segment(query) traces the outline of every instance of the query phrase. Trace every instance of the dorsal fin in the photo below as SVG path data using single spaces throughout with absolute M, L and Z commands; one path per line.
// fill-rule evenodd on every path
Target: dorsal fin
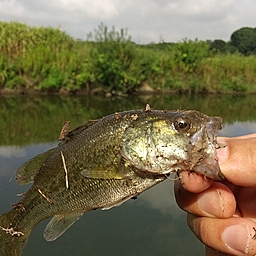
M 84 213 L 75 213 L 77 214 L 67 215 L 55 215 L 50 221 L 47 225 L 44 230 L 44 236 L 47 241 L 53 241 L 55 240 L 65 232 L 69 227 L 73 225 L 75 221 L 79 219 L 83 214 Z
M 65 121 L 65 122 L 62 128 L 60 133 L 59 140 L 64 140 L 68 133 L 70 129 L 70 121 Z
M 64 141 L 67 141 L 71 139 L 79 134 L 83 131 L 87 129 L 89 127 L 97 122 L 99 120 L 89 120 L 89 121 L 83 124 L 78 126 L 69 132 L 65 135 Z
M 36 174 L 40 169 L 42 165 L 46 160 L 52 153 L 55 149 L 53 148 L 43 153 L 38 155 L 24 163 L 20 166 L 16 172 L 16 180 L 19 185 L 24 185 L 29 183 L 33 181 Z

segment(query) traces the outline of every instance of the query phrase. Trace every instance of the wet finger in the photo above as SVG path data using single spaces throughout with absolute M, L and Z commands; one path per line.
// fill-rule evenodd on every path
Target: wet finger
M 202 191 L 207 189 L 212 183 L 212 179 L 209 179 L 201 175 L 194 172 L 186 171 L 181 171 L 179 174 L 179 176 L 182 186 L 187 190 L 193 193 L 198 193 Z
M 188 214 L 188 224 L 190 228 L 199 239 L 206 245 L 214 249 L 223 253 L 234 255 L 255 255 L 256 251 L 256 234 L 255 230 L 256 224 L 254 221 L 248 219 L 237 217 L 223 219 L 203 217 L 199 217 L 194 215 Z
M 217 182 L 213 182 L 211 186 L 206 190 L 199 193 L 189 193 L 177 180 L 174 187 L 176 200 L 179 207 L 188 212 L 196 215 L 203 216 L 213 217 L 226 218 L 233 216 L 236 210 L 236 201 L 234 196 L 232 192 L 228 187 L 221 183 Z
M 256 187 L 256 138 L 253 134 L 253 136 L 245 136 L 237 138 L 219 138 L 218 141 L 221 144 L 225 144 L 226 147 L 218 149 L 217 152 L 218 158 L 220 163 L 220 167 L 227 180 L 236 185 L 247 187 Z

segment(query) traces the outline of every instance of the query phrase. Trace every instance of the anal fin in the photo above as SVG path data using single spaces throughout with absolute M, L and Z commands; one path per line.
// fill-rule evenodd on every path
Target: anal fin
M 67 215 L 57 215 L 53 216 L 49 223 L 47 225 L 44 230 L 44 236 L 47 241 L 53 241 L 55 240 L 63 234 L 69 227 L 73 225 L 75 221 L 79 219 L 83 214 L 84 213 L 77 213 L 79 214 Z

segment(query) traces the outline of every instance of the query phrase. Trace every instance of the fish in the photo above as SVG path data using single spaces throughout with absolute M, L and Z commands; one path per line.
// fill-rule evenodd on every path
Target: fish
M 91 120 L 69 131 L 69 122 L 65 122 L 60 137 L 60 142 L 56 147 L 38 155 L 21 165 L 16 172 L 16 182 L 20 185 L 34 183 L 19 202 L 14 204 L 10 211 L 0 215 L 0 255 L 5 256 L 21 256 L 32 230 L 38 223 L 47 218 L 51 218 L 44 230 L 44 238 L 48 241 L 53 241 L 60 236 L 86 212 L 97 209 L 107 210 L 120 205 L 130 199 L 135 198 L 144 191 L 167 179 L 173 173 L 177 173 L 183 170 L 189 170 L 216 180 L 226 179 L 220 169 L 215 149 L 219 147 L 217 140 L 217 132 L 221 129 L 222 121 L 221 117 L 210 117 L 195 110 L 153 110 L 148 104 L 146 109 L 117 112 L 96 120 Z

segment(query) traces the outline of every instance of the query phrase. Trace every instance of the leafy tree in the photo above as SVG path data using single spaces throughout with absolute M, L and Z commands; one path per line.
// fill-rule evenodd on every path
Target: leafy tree
M 238 48 L 233 45 L 232 46 L 230 41 L 226 43 L 227 52 L 233 54 L 237 52 L 239 52 L 239 50 L 237 49 Z
M 114 26 L 109 31 L 108 27 L 101 23 L 96 30 L 95 28 L 93 33 L 89 33 L 87 37 L 87 41 L 92 42 L 93 46 L 91 52 L 91 57 L 93 61 L 93 65 L 95 70 L 95 75 L 98 83 L 106 88 L 111 91 L 125 91 L 132 90 L 136 86 L 137 82 L 133 74 L 134 60 L 136 60 L 137 52 L 135 48 L 134 43 L 131 42 L 131 38 L 128 34 L 127 30 L 123 29 L 117 31 Z
M 223 53 L 226 52 L 227 49 L 226 42 L 220 39 L 218 39 L 214 40 L 212 43 L 211 41 L 210 48 L 208 49 Z
M 184 65 L 185 69 L 188 73 L 191 73 L 195 71 L 199 65 L 202 59 L 208 56 L 208 52 L 209 46 L 206 42 L 202 41 L 197 40 L 199 39 L 192 40 L 184 39 L 182 42 L 178 43 L 173 47 L 172 46 L 171 51 L 174 51 L 174 58 L 177 64 L 181 64 Z
M 256 51 L 256 28 L 244 27 L 240 29 L 235 31 L 231 36 L 231 41 L 230 43 L 231 45 L 236 47 L 239 51 L 240 52 L 245 55 L 249 55 L 254 52 Z

